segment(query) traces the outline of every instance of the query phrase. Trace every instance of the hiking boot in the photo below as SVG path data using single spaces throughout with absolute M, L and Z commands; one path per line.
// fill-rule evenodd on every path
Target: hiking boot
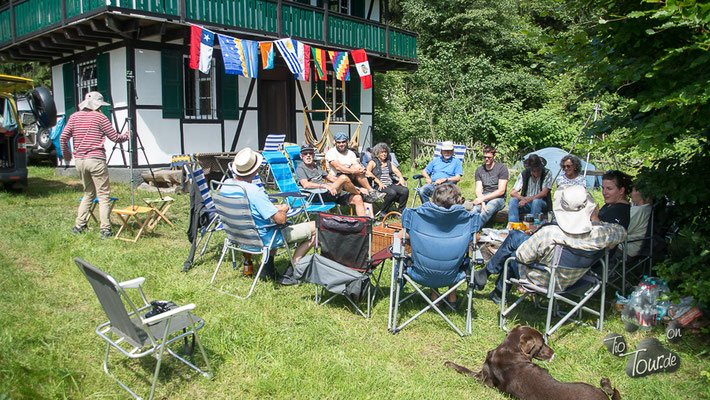
M 489 274 L 488 270 L 484 267 L 484 268 L 475 271 L 474 274 L 474 289 L 477 290 L 483 290 L 487 282 Z
M 109 230 L 105 230 L 101 231 L 101 239 L 103 240 L 111 237 L 112 236 L 112 232 Z
M 85 232 L 87 228 L 85 227 L 74 227 L 72 228 L 72 232 L 73 234 L 77 234 L 84 233 Z

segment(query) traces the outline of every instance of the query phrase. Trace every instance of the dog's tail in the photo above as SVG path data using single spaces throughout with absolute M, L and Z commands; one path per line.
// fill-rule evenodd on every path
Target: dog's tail
M 479 374 L 475 373 L 467 368 L 454 363 L 449 361 L 447 361 L 443 364 L 447 367 L 452 369 L 461 374 L 474 378 L 479 378 Z
M 603 377 L 600 382 L 600 386 L 604 391 L 607 395 L 611 397 L 611 400 L 620 400 L 621 398 L 620 394 L 617 389 L 612 387 L 611 383 L 609 378 Z

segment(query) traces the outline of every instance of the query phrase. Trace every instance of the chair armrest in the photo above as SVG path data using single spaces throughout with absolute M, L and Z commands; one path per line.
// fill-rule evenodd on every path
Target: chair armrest
M 412 178 L 415 179 L 419 179 L 419 180 L 423 178 L 424 176 L 420 174 L 415 174 L 417 175 L 413 175 Z
M 124 289 L 131 288 L 138 288 L 144 283 L 145 279 L 144 277 L 139 277 L 134 279 L 122 282 L 119 283 L 119 286 Z
M 305 192 L 315 194 L 320 194 L 328 192 L 328 189 L 320 188 L 315 188 L 309 189 L 303 188 L 305 189 L 301 189 Z
M 143 323 L 148 325 L 153 324 L 172 317 L 178 314 L 193 310 L 196 304 L 192 303 L 191 304 L 185 305 L 151 317 L 146 319 L 141 318 Z
M 287 197 L 296 197 L 303 198 L 307 196 L 305 196 L 299 192 L 283 192 L 279 193 L 276 193 L 267 195 L 270 197 L 282 197 L 280 198 Z

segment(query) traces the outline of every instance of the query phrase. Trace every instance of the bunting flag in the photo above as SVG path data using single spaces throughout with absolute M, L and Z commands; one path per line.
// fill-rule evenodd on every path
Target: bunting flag
M 259 45 L 261 53 L 263 69 L 272 69 L 274 66 L 274 61 L 273 42 L 260 42 Z
M 191 25 L 190 61 L 189 66 L 194 69 L 198 69 L 205 74 L 209 73 L 212 58 L 214 41 L 214 33 L 206 29 L 196 25 Z
M 300 80 L 309 81 L 310 75 L 310 46 L 306 45 L 302 42 L 294 41 L 294 47 L 296 48 L 299 64 L 301 67 L 301 72 L 295 77 Z
M 288 38 L 284 38 L 273 42 L 274 43 L 285 60 L 288 67 L 291 72 L 297 77 L 301 72 L 302 67 L 299 63 L 297 52 L 293 44 L 292 39 Z
M 351 52 L 356 69 L 361 79 L 363 89 L 370 89 L 372 86 L 371 74 L 366 54 L 364 49 L 360 49 Z
M 323 81 L 327 80 L 326 75 L 326 54 L 325 50 L 316 48 L 317 47 L 311 47 L 314 63 L 315 74 L 314 75 L 316 80 L 319 79 Z
M 348 52 L 328 51 L 337 79 L 343 81 L 350 81 L 349 63 Z
M 258 42 L 239 39 L 220 34 L 218 36 L 226 73 L 240 75 L 250 78 L 256 78 L 258 71 L 258 66 L 257 51 Z

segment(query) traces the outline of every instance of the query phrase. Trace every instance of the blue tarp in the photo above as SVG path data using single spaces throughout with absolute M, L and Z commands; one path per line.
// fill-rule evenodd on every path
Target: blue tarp
M 568 154 L 568 152 L 559 148 L 551 147 L 541 149 L 526 155 L 523 159 L 527 159 L 531 154 L 535 154 L 543 158 L 547 161 L 546 167 L 551 171 L 553 177 L 557 176 L 560 170 L 560 163 L 563 157 Z M 601 177 L 596 176 L 587 176 L 587 189 L 591 189 L 596 186 L 601 187 Z M 581 174 L 583 174 L 586 166 L 585 157 L 576 156 L 580 158 L 582 165 L 582 169 Z M 597 169 L 595 165 L 590 162 L 587 167 L 588 170 L 595 170 Z M 515 168 L 522 170 L 523 166 L 522 161 L 516 164 Z

